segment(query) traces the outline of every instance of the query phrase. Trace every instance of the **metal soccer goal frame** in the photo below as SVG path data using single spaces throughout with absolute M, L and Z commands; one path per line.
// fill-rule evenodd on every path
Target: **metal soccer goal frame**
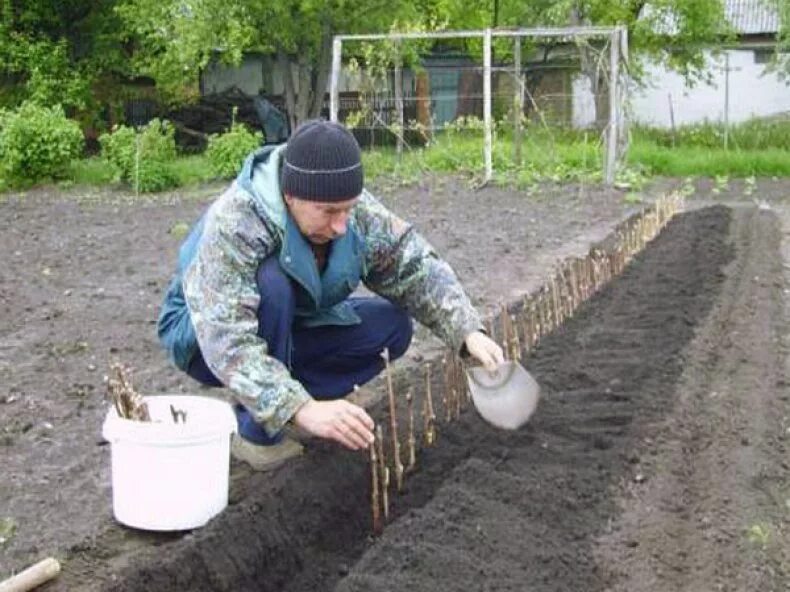
M 625 124 L 623 102 L 621 98 L 620 65 L 621 59 L 628 60 L 628 37 L 626 27 L 608 27 L 527 28 L 511 29 L 491 29 L 456 31 L 387 33 L 379 34 L 336 35 L 333 39 L 330 81 L 330 119 L 337 122 L 339 107 L 339 82 L 342 63 L 343 42 L 348 41 L 394 41 L 422 39 L 453 39 L 474 38 L 483 39 L 483 74 L 484 182 L 491 181 L 493 173 L 492 69 L 492 38 L 497 37 L 514 38 L 515 70 L 521 91 L 516 96 L 517 106 L 523 110 L 524 81 L 521 72 L 520 39 L 566 39 L 601 40 L 608 42 L 609 52 L 608 76 L 609 90 L 609 119 L 604 131 L 603 179 L 608 186 L 614 183 L 619 159 L 618 148 L 621 144 L 618 140 Z M 395 103 L 400 129 L 403 129 L 403 102 L 401 85 L 395 83 Z M 395 80 L 400 81 L 400 68 L 396 65 Z M 520 117 L 516 119 L 516 133 L 520 133 Z M 402 139 L 398 138 L 398 151 L 402 151 Z

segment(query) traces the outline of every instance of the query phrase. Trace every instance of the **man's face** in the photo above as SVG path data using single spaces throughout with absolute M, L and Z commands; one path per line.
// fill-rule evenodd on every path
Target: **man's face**
M 302 233 L 311 243 L 319 245 L 326 244 L 345 233 L 347 229 L 347 223 L 351 211 L 358 201 L 358 197 L 336 202 L 318 202 L 296 198 L 292 196 L 286 195 L 285 200 L 291 215 Z

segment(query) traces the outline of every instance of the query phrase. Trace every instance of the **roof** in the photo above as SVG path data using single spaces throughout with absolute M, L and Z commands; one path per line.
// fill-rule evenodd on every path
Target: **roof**
M 777 34 L 780 27 L 780 17 L 776 6 L 772 0 L 723 0 L 725 18 L 730 24 L 737 35 Z M 639 18 L 655 20 L 657 32 L 671 35 L 677 33 L 677 27 L 674 15 L 665 7 L 658 7 L 646 3 Z
M 743 35 L 777 33 L 780 25 L 779 15 L 775 5 L 768 0 L 724 0 L 726 20 L 733 26 L 736 33 Z

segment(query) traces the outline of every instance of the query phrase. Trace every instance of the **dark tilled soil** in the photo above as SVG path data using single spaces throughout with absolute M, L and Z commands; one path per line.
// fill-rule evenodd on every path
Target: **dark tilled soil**
M 624 484 L 618 498 L 618 519 L 599 541 L 598 564 L 607 565 L 612 577 L 611 589 L 618 592 L 664 589 L 688 592 L 699 590 L 790 590 L 790 444 L 790 398 L 787 317 L 787 238 L 790 233 L 786 210 L 778 217 L 766 209 L 736 210 L 730 235 L 737 259 L 727 267 L 722 292 L 683 358 L 683 373 L 673 393 L 673 410 L 638 449 L 636 472 L 644 477 L 645 485 Z
M 790 580 L 786 466 L 788 394 L 784 365 L 785 348 L 777 343 L 783 312 L 779 264 L 778 223 L 773 214 L 716 207 L 687 214 L 675 220 L 643 255 L 560 331 L 547 339 L 528 362 L 546 394 L 529 428 L 512 435 L 487 430 L 473 415 L 451 429 L 457 462 L 435 482 L 436 491 L 425 505 L 408 511 L 365 554 L 336 588 L 345 592 L 368 590 L 630 590 L 786 590 Z M 770 531 L 765 546 L 750 539 L 749 530 L 756 524 Z M 426 454 L 426 465 L 449 453 L 446 445 Z
M 85 560 L 88 572 L 106 568 L 111 575 L 115 561 L 168 537 L 142 535 L 120 527 L 111 519 L 109 455 L 99 433 L 106 409 L 103 380 L 111 361 L 119 360 L 134 367 L 134 384 L 145 394 L 200 391 L 196 383 L 171 368 L 157 344 L 154 321 L 173 268 L 182 233 L 224 187 L 217 185 L 194 191 L 138 200 L 124 193 L 72 191 L 68 194 L 41 188 L 26 195 L 0 197 L 0 435 L 0 521 L 8 518 L 16 529 L 0 549 L 0 579 L 50 554 L 64 559 L 65 578 Z M 456 269 L 474 300 L 486 311 L 539 282 L 559 258 L 573 252 L 581 254 L 634 208 L 623 203 L 622 193 L 592 188 L 565 187 L 547 188 L 539 198 L 493 186 L 477 192 L 462 179 L 434 178 L 417 185 L 383 192 L 382 198 L 398 213 L 414 222 Z M 233 470 L 232 502 L 245 497 L 248 476 L 242 465 Z M 435 345 L 421 330 L 408 357 L 421 357 Z
M 208 527 L 168 546 L 167 553 L 151 552 L 129 564 L 106 590 L 455 590 L 699 590 L 712 581 L 721 590 L 781 590 L 788 578 L 784 510 L 760 493 L 765 475 L 779 493 L 788 491 L 781 463 L 788 451 L 781 431 L 788 408 L 783 359 L 773 338 L 781 312 L 781 283 L 777 282 L 778 223 L 774 214 L 719 206 L 682 215 L 620 277 L 585 305 L 565 327 L 546 338 L 527 362 L 544 389 L 543 403 L 528 427 L 512 434 L 492 429 L 468 410 L 459 421 L 441 427 L 438 445 L 424 451 L 403 495 L 393 497 L 393 520 L 379 540 L 371 541 L 366 456 L 320 447 L 272 477 L 254 476 L 250 494 Z M 764 549 L 748 539 L 751 522 L 773 529 L 773 547 Z M 726 382 L 721 407 L 710 389 Z M 739 347 L 728 347 L 722 336 L 737 334 Z M 742 366 L 756 371 L 718 372 Z M 707 515 L 708 533 L 697 525 Z M 721 469 L 737 463 L 731 475 Z M 266 493 L 253 493 L 257 481 Z
M 626 271 L 543 343 L 526 362 L 544 387 L 544 400 L 528 427 L 509 434 L 485 426 L 470 409 L 455 423 L 441 427 L 438 445 L 424 451 L 403 495 L 393 497 L 393 518 L 381 538 L 370 538 L 368 457 L 313 444 L 304 457 L 269 475 L 251 474 L 235 465 L 231 505 L 215 522 L 188 535 L 144 535 L 116 526 L 109 518 L 109 462 L 97 435 L 104 412 L 100 379 L 112 357 L 133 361 L 146 392 L 195 390 L 160 359 L 151 324 L 173 261 L 177 240 L 166 233 L 176 221 L 193 218 L 205 204 L 179 200 L 171 204 L 79 204 L 71 200 L 37 198 L 0 204 L 0 239 L 13 255 L 0 273 L 0 379 L 4 475 L 0 488 L 0 515 L 13 517 L 18 530 L 0 554 L 0 575 L 52 553 L 64 560 L 65 571 L 50 590 L 384 590 L 408 587 L 418 590 L 785 590 L 789 575 L 787 444 L 788 402 L 785 283 L 781 265 L 779 220 L 769 211 L 716 207 L 680 216 Z M 573 249 L 569 240 L 547 249 L 551 237 L 575 235 L 577 247 L 627 213 L 616 196 L 557 197 L 539 202 L 494 187 L 472 194 L 456 183 L 443 204 L 414 189 L 397 196 L 395 208 L 422 219 L 425 233 L 444 250 L 482 305 L 488 307 L 529 287 L 512 272 L 543 278 L 549 262 Z M 511 240 L 535 214 L 532 251 Z M 487 232 L 476 232 L 494 202 L 502 209 Z M 498 261 L 475 268 L 481 275 L 463 271 L 464 261 Z M 72 383 L 83 389 L 63 395 Z

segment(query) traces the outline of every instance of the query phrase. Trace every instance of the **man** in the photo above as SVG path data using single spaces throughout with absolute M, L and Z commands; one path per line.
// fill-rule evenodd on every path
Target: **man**
M 374 422 L 362 408 L 343 399 L 355 386 L 367 382 L 383 369 L 382 351 L 387 348 L 392 360 L 406 353 L 412 335 L 411 314 L 456 350 L 468 352 L 491 370 L 504 360 L 501 348 L 481 331 L 482 323 L 452 270 L 413 228 L 384 207 L 364 189 L 360 149 L 354 137 L 340 124 L 312 120 L 302 125 L 284 146 L 262 148 L 247 159 L 237 180 L 214 202 L 189 235 L 180 249 L 178 271 L 170 285 L 158 323 L 159 338 L 177 366 L 204 384 L 229 387 L 235 395 L 240 438 L 234 438 L 234 453 L 258 468 L 269 467 L 299 452 L 302 447 L 282 434 L 288 423 L 309 434 L 333 440 L 351 449 L 364 449 L 373 441 Z M 361 282 L 382 298 L 348 298 Z

